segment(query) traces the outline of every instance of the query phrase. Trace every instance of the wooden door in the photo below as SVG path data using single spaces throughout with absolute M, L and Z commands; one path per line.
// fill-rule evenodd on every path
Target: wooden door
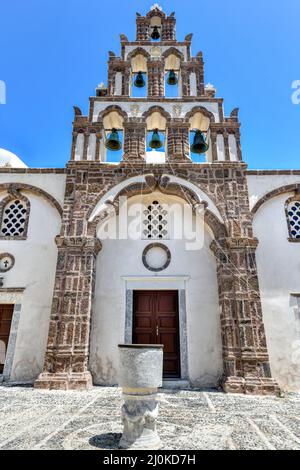
M 3 373 L 3 370 L 5 361 L 5 357 L 7 349 L 8 344 L 11 325 L 12 318 L 13 314 L 14 306 L 13 304 L 1 304 L 0 307 L 0 373 Z
M 164 344 L 164 355 L 163 374 L 165 378 L 180 378 L 180 372 L 179 320 L 178 309 L 178 291 L 134 291 L 133 304 L 133 344 Z

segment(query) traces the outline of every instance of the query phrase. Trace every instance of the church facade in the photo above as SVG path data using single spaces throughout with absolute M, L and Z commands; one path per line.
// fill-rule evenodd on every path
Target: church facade
M 249 171 L 242 155 L 238 109 L 224 115 L 223 102 L 212 85 L 205 85 L 203 54 L 191 55 L 191 33 L 182 42 L 176 39 L 176 20 L 174 14 L 166 15 L 157 4 L 144 16 L 136 14 L 136 41 L 131 41 L 122 33 L 120 57 L 109 51 L 108 84 L 99 86 L 90 101 L 88 117 L 75 107 L 70 161 L 64 169 L 39 169 L 10 166 L 9 159 L 0 169 L 0 335 L 1 377 L 4 382 L 30 382 L 37 388 L 56 389 L 85 389 L 94 385 L 115 385 L 118 381 L 118 343 L 164 344 L 164 378 L 166 387 L 222 387 L 226 392 L 276 394 L 280 389 L 300 390 L 300 171 Z

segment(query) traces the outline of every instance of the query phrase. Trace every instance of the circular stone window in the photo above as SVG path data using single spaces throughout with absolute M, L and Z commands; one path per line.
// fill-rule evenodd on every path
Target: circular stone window
M 169 265 L 171 260 L 171 254 L 169 249 L 164 245 L 160 243 L 152 243 L 145 248 L 142 256 L 142 260 L 145 267 L 149 270 L 155 272 L 159 272 L 166 269 Z
M 5 253 L 0 255 L 0 272 L 6 272 L 10 270 L 14 265 L 15 261 L 14 257 L 10 254 L 9 253 Z

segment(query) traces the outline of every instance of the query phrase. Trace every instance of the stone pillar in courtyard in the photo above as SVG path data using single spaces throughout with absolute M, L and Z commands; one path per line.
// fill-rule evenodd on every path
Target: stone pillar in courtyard
M 120 443 L 120 448 L 141 450 L 145 449 L 157 449 L 161 448 L 161 442 L 156 429 L 156 423 L 158 412 L 157 389 L 162 386 L 163 352 L 163 345 L 125 345 L 119 345 L 119 385 L 122 387 L 124 403 L 122 409 L 123 433 Z
M 95 263 L 96 257 L 101 248 L 101 243 L 97 239 L 90 237 L 68 237 L 58 236 L 56 240 L 58 247 L 58 259 L 47 347 L 45 359 L 44 370 L 35 382 L 35 388 L 58 389 L 89 389 L 92 385 L 92 379 L 91 374 L 88 370 L 89 344 L 92 299 L 94 290 L 95 272 Z

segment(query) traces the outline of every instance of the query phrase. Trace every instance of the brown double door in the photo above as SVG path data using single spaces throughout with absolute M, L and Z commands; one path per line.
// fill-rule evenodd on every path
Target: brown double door
M 178 305 L 178 291 L 134 291 L 133 304 L 133 344 L 164 344 L 164 353 L 163 374 L 165 378 L 180 378 L 180 355 Z
M 1 304 L 0 307 L 0 373 L 3 373 L 3 370 L 5 361 L 5 357 L 7 349 L 9 338 L 14 307 L 14 304 Z

